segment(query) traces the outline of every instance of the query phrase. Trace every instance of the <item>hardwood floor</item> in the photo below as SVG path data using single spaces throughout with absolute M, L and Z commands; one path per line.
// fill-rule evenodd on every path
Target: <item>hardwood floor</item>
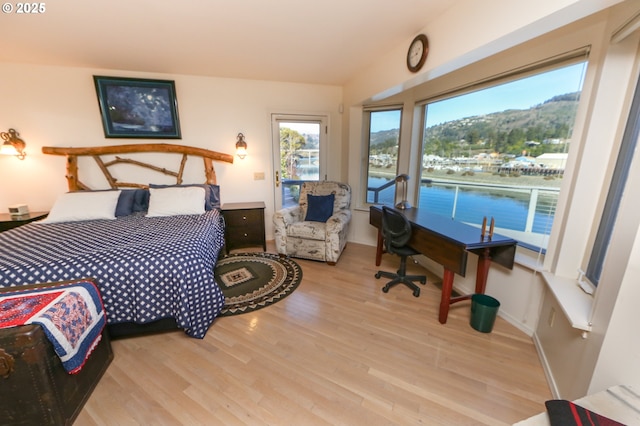
M 431 275 L 419 298 L 413 298 L 411 290 L 397 286 L 385 294 L 380 290 L 386 280 L 375 280 L 374 247 L 349 243 L 335 268 L 319 262 L 296 259 L 303 269 L 303 281 L 296 291 L 275 305 L 251 313 L 217 319 L 203 340 L 192 339 L 179 332 L 112 341 L 115 358 L 74 425 L 494 425 L 511 424 L 544 410 L 544 401 L 552 397 L 531 339 L 499 317 L 491 333 L 479 333 L 469 326 L 469 301 L 452 306 L 447 324 L 441 325 L 437 319 L 440 279 Z M 400 258 L 385 254 L 380 269 L 395 271 Z M 409 271 L 425 273 L 423 268 L 411 264 Z M 267 249 L 274 251 L 272 242 Z

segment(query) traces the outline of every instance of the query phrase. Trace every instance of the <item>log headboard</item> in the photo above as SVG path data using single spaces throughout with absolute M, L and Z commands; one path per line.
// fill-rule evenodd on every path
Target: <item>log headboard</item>
M 147 185 L 129 182 L 119 182 L 112 174 L 108 168 L 117 164 L 128 164 L 153 170 L 176 178 L 176 183 L 181 184 L 185 164 L 188 156 L 198 156 L 203 158 L 206 183 L 211 184 L 216 184 L 216 176 L 213 161 L 233 163 L 233 155 L 226 154 L 201 148 L 174 144 L 156 143 L 149 144 L 136 144 L 90 147 L 42 147 L 42 153 L 67 156 L 67 170 L 66 177 L 70 191 L 90 189 L 81 182 L 78 176 L 78 156 L 85 156 L 93 157 L 112 189 L 123 188 L 143 188 Z M 132 153 L 170 153 L 183 154 L 177 171 L 173 171 L 136 160 L 124 158 L 117 155 Z M 101 156 L 114 155 L 116 158 L 105 162 Z

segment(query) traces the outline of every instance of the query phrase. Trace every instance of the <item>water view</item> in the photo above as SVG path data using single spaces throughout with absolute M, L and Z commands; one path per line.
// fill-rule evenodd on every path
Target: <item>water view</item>
M 496 227 L 502 234 L 512 236 L 527 245 L 541 247 L 541 236 L 549 234 L 553 221 L 558 190 L 550 188 L 513 187 L 484 187 L 463 182 L 432 181 L 421 183 L 418 206 L 431 212 L 473 225 L 481 226 L 484 217 L 495 219 Z M 391 182 L 392 184 L 379 192 L 377 202 L 381 204 L 394 205 L 395 184 L 388 178 L 369 177 L 367 202 L 374 202 L 375 190 Z

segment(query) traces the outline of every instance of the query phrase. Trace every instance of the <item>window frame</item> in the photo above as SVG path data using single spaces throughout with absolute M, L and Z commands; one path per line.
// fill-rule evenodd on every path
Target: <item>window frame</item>
M 363 107 L 363 118 L 362 126 L 363 132 L 363 140 L 362 185 L 361 198 L 363 207 L 381 203 L 371 202 L 368 201 L 369 195 L 369 169 L 371 150 L 371 117 L 372 113 L 383 112 L 399 111 L 400 115 L 398 126 L 398 152 L 400 152 L 402 141 L 402 127 L 405 116 L 405 112 L 404 105 L 400 103 L 372 106 Z M 399 154 L 396 160 L 396 167 L 394 176 L 398 175 L 400 168 Z M 394 190 L 393 199 L 396 200 L 395 185 Z
M 421 118 L 420 134 L 418 142 L 420 146 L 417 173 L 422 179 L 422 156 L 426 144 L 425 135 L 425 129 L 427 109 L 429 105 L 443 100 L 450 99 L 512 82 L 576 64 L 584 63 L 581 92 L 583 92 L 586 73 L 589 66 L 589 60 L 590 46 L 585 46 L 545 59 L 490 76 L 428 97 L 415 102 L 415 107 Z M 518 245 L 524 248 L 544 255 L 548 249 L 520 241 Z M 418 201 L 420 197 L 420 179 L 417 179 L 414 200 L 414 205 L 419 205 Z M 544 240 L 549 242 L 556 222 L 555 216 L 553 222 L 544 236 Z M 572 132 L 578 119 L 578 110 L 571 125 Z M 575 147 L 579 144 L 574 139 L 575 133 L 570 136 Z M 560 194 L 554 204 L 556 208 L 560 201 Z M 557 191 L 563 191 L 564 184 Z
M 618 215 L 620 204 L 625 192 L 627 182 L 640 134 L 640 76 L 637 81 L 627 121 L 616 160 L 615 167 L 613 172 L 593 245 L 584 274 L 588 284 L 596 288 L 599 282 Z

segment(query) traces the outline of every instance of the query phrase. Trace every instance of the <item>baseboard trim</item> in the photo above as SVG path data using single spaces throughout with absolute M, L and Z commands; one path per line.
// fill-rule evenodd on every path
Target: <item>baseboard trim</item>
M 541 343 L 538 338 L 537 334 L 534 333 L 533 337 L 533 341 L 540 360 L 550 389 L 552 393 L 554 399 L 561 399 L 560 393 L 556 383 L 553 376 L 548 360 L 545 354 Z

